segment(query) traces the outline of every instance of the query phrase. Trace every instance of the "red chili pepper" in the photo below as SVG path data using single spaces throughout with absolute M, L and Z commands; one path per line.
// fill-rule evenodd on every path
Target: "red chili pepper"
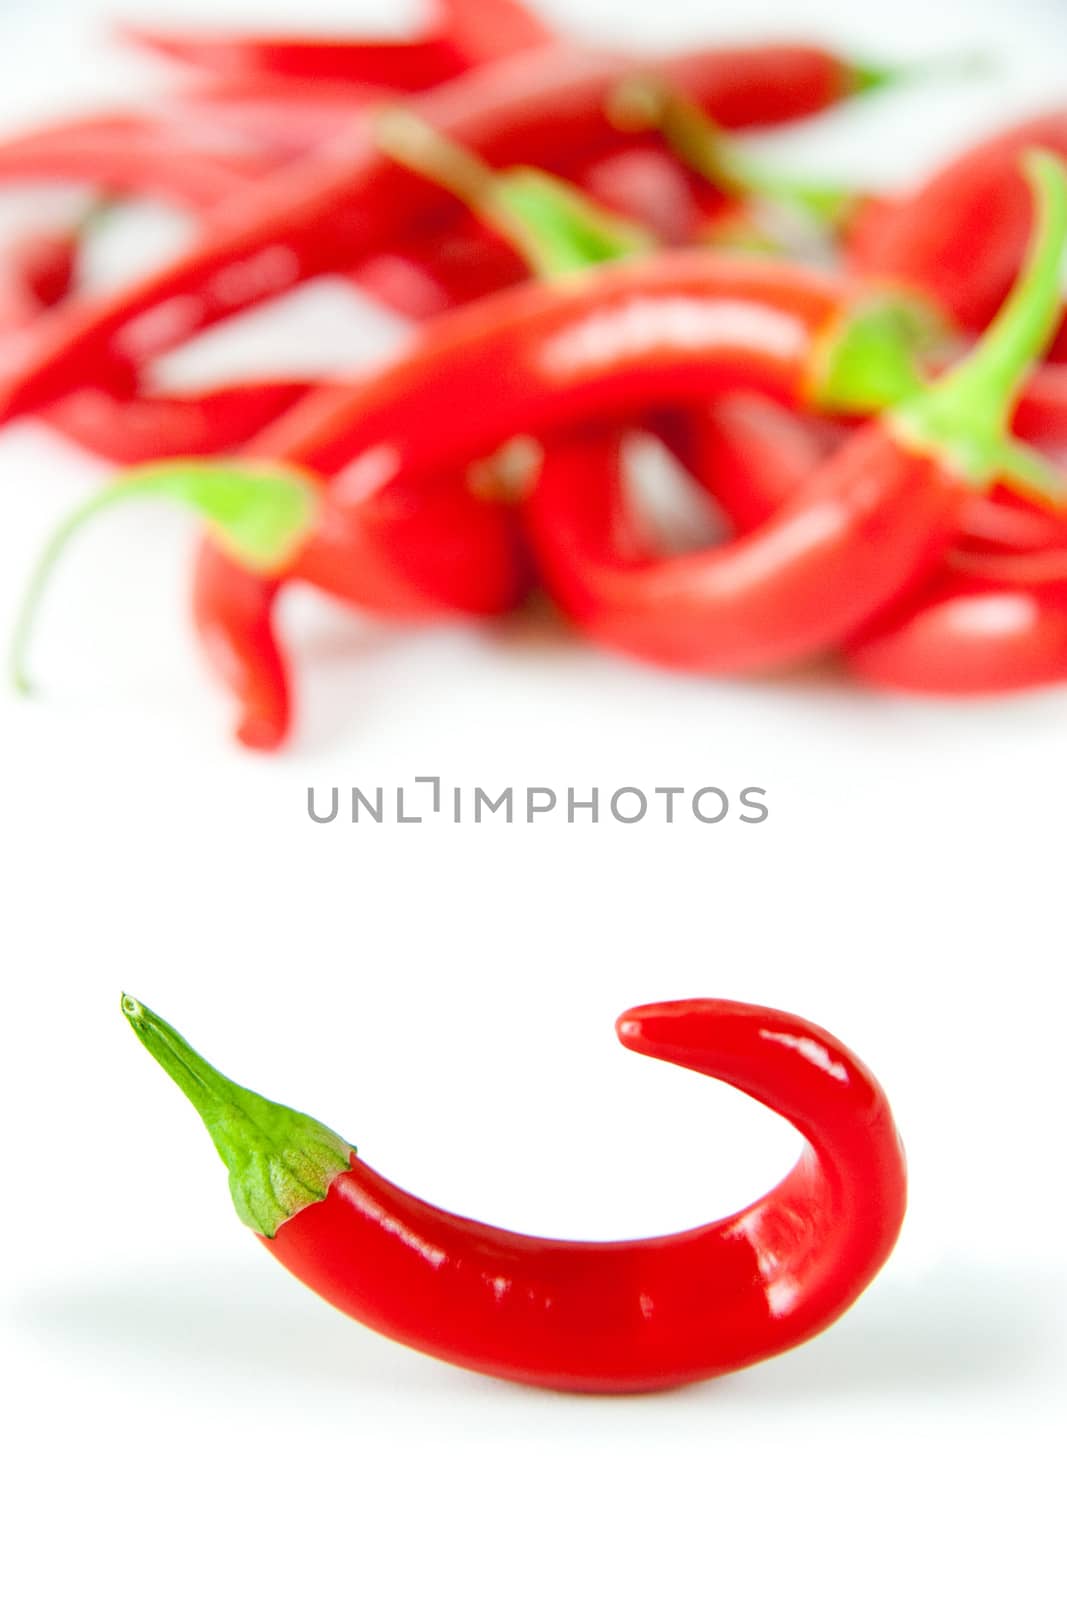
M 0 255 L 0 337 L 27 328 L 45 311 L 63 299 L 69 291 L 75 274 L 80 240 L 80 229 L 56 228 L 30 232 L 12 242 Z
M 960 506 L 945 567 L 916 593 L 876 619 L 842 648 L 853 674 L 874 686 L 905 692 L 946 695 L 993 694 L 1033 688 L 1067 679 L 1067 515 L 1025 504 L 999 488 L 985 495 L 973 495 Z M 826 443 L 803 419 L 757 396 L 736 395 L 716 403 L 700 421 L 701 453 L 695 475 L 710 489 L 740 534 L 759 526 L 818 469 Z
M 555 1389 L 607 1393 L 652 1391 L 722 1375 L 783 1352 L 824 1330 L 855 1301 L 890 1256 L 907 1206 L 904 1154 L 883 1090 L 854 1054 L 826 1031 L 786 1011 L 722 1000 L 687 1000 L 640 1006 L 623 1013 L 615 1026 L 622 1045 L 730 1084 L 791 1121 L 806 1141 L 798 1163 L 774 1189 L 733 1216 L 679 1234 L 618 1242 L 581 1242 L 528 1237 L 441 1210 L 396 1187 L 361 1160 L 352 1145 L 309 1117 L 274 1104 L 221 1076 L 163 1019 L 127 995 L 122 1010 L 141 1041 L 197 1109 L 230 1173 L 230 1191 L 239 1216 L 288 1270 L 340 1310 L 387 1336 L 443 1360 L 494 1376 Z
M 1067 111 L 1053 111 L 1020 123 L 966 150 L 897 204 L 879 204 L 878 213 L 859 223 L 850 258 L 853 266 L 866 273 L 916 285 L 929 292 L 963 325 L 978 330 L 986 325 L 1010 287 L 1024 253 L 1028 234 L 1029 200 L 1020 169 L 1020 157 L 1030 148 L 1041 147 L 1067 158 Z
M 73 393 L 43 414 L 48 426 L 82 448 L 118 466 L 133 466 L 166 457 L 215 455 L 240 449 L 308 392 L 311 385 L 297 380 L 243 383 L 179 395 L 155 394 L 120 397 L 97 389 Z
M 285 566 L 284 579 L 303 581 L 376 616 L 403 622 L 439 622 L 455 616 L 492 617 L 514 610 L 529 589 L 530 572 L 512 507 L 475 495 L 462 478 L 403 482 L 356 506 L 339 506 L 327 495 L 321 502 L 312 531 Z M 286 740 L 292 721 L 288 677 L 273 630 L 274 604 L 282 578 L 250 569 L 207 536 L 200 541 L 195 570 L 193 618 L 208 661 L 239 707 L 234 736 L 251 749 L 274 749 Z
M 222 318 L 282 293 L 310 275 L 354 268 L 420 219 L 449 214 L 449 200 L 413 174 L 400 170 L 378 146 L 372 129 L 366 128 L 248 187 L 203 240 L 181 259 L 90 307 L 58 319 L 51 335 L 0 389 L 0 421 L 41 406 L 92 379 L 97 368 L 115 359 L 145 362 Z M 498 166 L 525 160 L 571 170 L 628 142 L 607 115 L 612 99 L 636 71 L 632 60 L 562 51 L 528 53 L 484 67 L 413 102 L 421 118 Z M 832 55 L 799 47 L 706 51 L 637 65 L 669 82 L 726 126 L 771 122 L 813 112 L 861 85 L 861 78 Z
M 1058 553 L 1058 576 L 1048 577 L 1048 555 L 1039 566 L 1022 566 L 1018 556 L 997 577 L 995 568 L 943 572 L 917 596 L 884 615 L 845 646 L 843 656 L 850 670 L 865 682 L 884 689 L 944 696 L 987 695 L 1031 689 L 1067 680 L 1067 566 L 1062 548 Z
M 111 194 L 136 193 L 202 211 L 232 198 L 236 188 L 264 176 L 272 164 L 259 153 L 209 146 L 183 135 L 180 129 L 145 118 L 114 119 L 86 119 L 26 133 L 0 142 L 0 182 L 26 182 L 55 181 L 89 183 Z
M 1059 311 L 1059 278 L 1067 233 L 1067 176 L 1055 158 L 1042 154 L 1030 157 L 1028 166 L 1041 200 L 1041 218 L 1028 268 L 980 345 L 951 374 L 862 429 L 831 457 L 758 532 L 731 544 L 666 560 L 647 557 L 648 539 L 633 529 L 618 469 L 618 444 L 615 432 L 552 447 L 526 506 L 541 574 L 562 609 L 600 642 L 657 663 L 698 671 L 738 672 L 784 665 L 836 643 L 920 583 L 948 548 L 965 500 L 994 481 L 1014 398 L 1022 376 L 1051 335 Z
M 681 418 L 669 417 L 660 430 L 666 444 L 724 513 L 734 534 L 748 534 L 761 526 L 798 491 L 844 437 L 846 424 L 800 414 L 762 395 L 740 391 L 720 398 Z M 1067 540 L 1067 522 L 1062 509 L 1035 503 L 998 484 L 984 494 L 970 496 L 961 506 L 953 542 L 956 547 L 1000 551 L 1033 551 L 1061 545 Z
M 121 36 L 134 45 L 200 69 L 219 75 L 258 73 L 279 77 L 377 86 L 409 92 L 432 87 L 462 74 L 472 65 L 515 53 L 552 40 L 551 30 L 513 0 L 436 0 L 437 25 L 422 36 L 408 39 L 278 36 L 164 30 L 143 26 L 123 26 Z

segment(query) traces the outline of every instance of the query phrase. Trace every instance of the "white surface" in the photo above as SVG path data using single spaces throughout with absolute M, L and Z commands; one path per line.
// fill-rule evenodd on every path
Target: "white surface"
M 1064 692 L 961 708 L 874 699 L 817 674 L 747 686 L 677 681 L 587 653 L 524 622 L 495 631 L 387 636 L 308 596 L 286 607 L 302 705 L 298 742 L 274 761 L 240 755 L 226 742 L 227 709 L 198 670 L 183 610 L 188 536 L 180 522 L 148 512 L 100 525 L 72 555 L 50 600 L 35 653 L 40 698 L 2 706 L 7 961 L 4 1348 L 8 1533 L 1 1558 L 18 1594 L 277 1594 L 722 1596 L 1062 1593 L 1063 1234 Z M 721 993 L 800 1010 L 859 1048 L 888 1087 L 912 1161 L 912 1206 L 898 1253 L 858 1307 L 816 1343 L 729 1380 L 639 1402 L 585 1401 L 521 1391 L 436 1365 L 349 1324 L 282 1275 L 231 1217 L 222 1170 L 195 1118 L 136 1043 L 117 1009 L 125 986 L 173 1019 L 223 1070 L 333 1122 L 387 1175 L 450 1207 L 531 1231 L 602 1237 L 673 1229 L 732 1209 L 778 1178 L 795 1148 L 790 1131 L 728 1090 L 620 1051 L 610 1025 L 626 1004 L 694 993 Z M 720 30 L 842 31 L 866 52 L 900 56 L 995 41 L 1004 76 L 855 110 L 788 144 L 790 159 L 900 177 L 1007 110 L 1050 95 L 1064 58 L 1061 8 L 895 5 L 891 15 L 779 3 L 737 8 Z M 760 828 L 736 824 L 315 826 L 305 816 L 306 785 L 406 783 L 422 772 L 465 786 L 763 785 L 772 815 Z M 25 426 L 0 437 L 2 630 L 45 530 L 100 474 Z M 32 25 L 9 20 L 0 76 L 8 119 L 132 81 L 128 64 L 93 52 L 72 14 L 39 8 Z M 613 34 L 685 36 L 684 7 L 661 5 L 622 19 L 606 1 L 580 9 Z

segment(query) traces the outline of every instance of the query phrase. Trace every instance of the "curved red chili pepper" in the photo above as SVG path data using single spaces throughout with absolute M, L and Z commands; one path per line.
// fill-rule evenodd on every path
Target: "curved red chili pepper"
M 455 204 L 411 172 L 402 171 L 377 146 L 372 129 L 365 127 L 248 188 L 199 244 L 180 259 L 93 305 L 57 319 L 51 334 L 0 388 L 0 421 L 41 405 L 90 380 L 95 369 L 110 358 L 145 362 L 221 319 L 282 293 L 310 275 L 351 268 L 384 248 L 419 219 L 454 214 Z M 421 118 L 498 166 L 524 162 L 570 170 L 628 142 L 607 114 L 612 97 L 635 73 L 634 61 L 560 50 L 531 52 L 475 69 L 459 82 L 429 92 L 412 103 Z M 752 51 L 706 51 L 636 65 L 663 78 L 727 126 L 773 121 L 816 109 L 857 85 L 839 60 L 817 50 L 768 48 Z
M 967 149 L 898 203 L 881 204 L 860 226 L 850 251 L 850 263 L 861 271 L 916 285 L 931 293 L 963 326 L 979 329 L 986 325 L 1006 294 L 1023 258 L 1029 230 L 1030 203 L 1019 160 L 1028 149 L 1040 147 L 1067 158 L 1067 111 L 1052 111 L 1019 123 Z
M 906 1211 L 904 1155 L 883 1090 L 854 1054 L 826 1031 L 786 1011 L 722 1000 L 690 1000 L 640 1006 L 623 1013 L 615 1027 L 624 1046 L 730 1084 L 791 1121 L 806 1142 L 796 1166 L 771 1192 L 728 1218 L 673 1235 L 600 1244 L 524 1236 L 443 1211 L 393 1185 L 357 1157 L 351 1145 L 311 1119 L 266 1101 L 217 1074 L 164 1020 L 126 995 L 122 1009 L 140 1039 L 197 1108 L 231 1173 L 231 1191 L 239 1214 L 283 1265 L 332 1304 L 375 1330 L 437 1358 L 501 1378 L 557 1389 L 604 1393 L 647 1392 L 718 1376 L 783 1352 L 825 1329 L 853 1303 L 889 1257 Z

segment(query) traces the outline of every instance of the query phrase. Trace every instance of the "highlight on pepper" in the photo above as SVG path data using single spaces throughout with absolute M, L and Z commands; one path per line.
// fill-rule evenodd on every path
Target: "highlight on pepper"
M 828 1328 L 865 1290 L 893 1249 L 906 1209 L 904 1154 L 885 1095 L 867 1068 L 831 1033 L 794 1015 L 758 1005 L 704 998 L 631 1007 L 615 1023 L 619 1041 L 629 1049 L 727 1082 L 789 1120 L 805 1140 L 799 1160 L 775 1188 L 732 1216 L 674 1235 L 600 1243 L 530 1237 L 449 1213 L 400 1189 L 362 1160 L 352 1144 L 314 1119 L 265 1099 L 218 1073 L 167 1021 L 126 994 L 121 1009 L 140 1041 L 194 1105 L 228 1170 L 231 1195 L 239 1217 L 284 1267 L 336 1307 L 378 1332 L 442 1360 L 500 1378 L 549 1388 L 609 1394 L 658 1390 L 722 1375 L 784 1352 Z

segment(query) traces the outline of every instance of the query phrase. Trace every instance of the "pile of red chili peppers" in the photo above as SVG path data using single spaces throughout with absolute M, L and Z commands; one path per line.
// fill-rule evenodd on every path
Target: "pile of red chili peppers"
M 1067 482 L 1055 457 L 1067 448 L 1067 349 L 1061 288 L 1067 231 L 1067 107 L 989 138 L 904 195 L 862 195 L 769 171 L 745 146 L 743 130 L 791 122 L 892 83 L 896 75 L 805 45 L 711 48 L 652 58 L 595 52 L 552 35 L 515 0 L 436 0 L 433 24 L 409 42 L 136 32 L 135 43 L 180 63 L 177 89 L 147 110 L 83 118 L 0 141 L 0 182 L 81 181 L 108 207 L 145 196 L 184 208 L 199 221 L 198 240 L 174 261 L 106 296 L 81 292 L 78 267 L 86 225 L 21 240 L 0 262 L 0 423 L 28 414 L 128 471 L 59 529 L 35 576 L 14 644 L 15 675 L 24 682 L 29 628 L 51 564 L 88 513 L 131 494 L 169 494 L 203 515 L 192 608 L 208 657 L 239 703 L 238 737 L 253 748 L 279 746 L 292 724 L 292 685 L 273 616 L 279 590 L 296 579 L 378 616 L 412 622 L 508 614 L 539 585 L 574 628 L 603 645 L 665 668 L 718 675 L 781 669 L 830 651 L 868 684 L 934 694 L 998 693 L 1067 679 Z M 340 275 L 421 325 L 413 343 L 368 377 L 317 381 L 287 373 L 192 394 L 159 391 L 153 363 L 207 328 L 322 274 Z M 651 435 L 706 497 L 708 541 L 679 552 L 631 469 L 631 439 Z

